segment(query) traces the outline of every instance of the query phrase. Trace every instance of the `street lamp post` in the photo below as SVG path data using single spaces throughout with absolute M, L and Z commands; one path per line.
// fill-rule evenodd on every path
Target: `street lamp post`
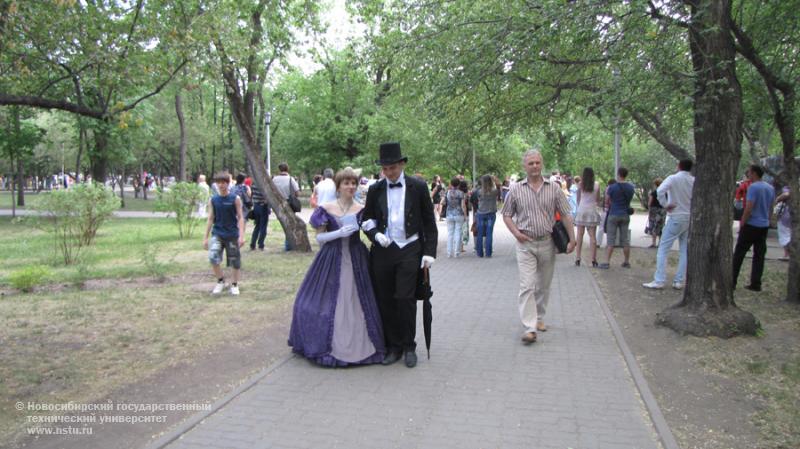
M 266 151 L 265 162 L 267 174 L 269 177 L 271 173 L 271 166 L 270 143 L 270 132 L 271 114 L 268 110 L 265 115 L 266 132 L 265 133 Z
M 620 117 L 619 106 L 617 106 L 616 111 L 615 124 L 614 147 L 614 177 L 616 177 L 620 167 L 620 132 L 619 127 Z M 618 86 L 619 74 L 619 70 L 616 68 L 614 68 L 612 73 L 614 77 L 615 85 Z

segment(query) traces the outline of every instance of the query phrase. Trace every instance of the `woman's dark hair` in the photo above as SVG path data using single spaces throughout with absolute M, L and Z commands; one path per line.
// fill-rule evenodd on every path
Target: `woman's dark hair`
M 237 184 L 243 184 L 246 178 L 246 175 L 242 173 L 238 173 L 240 174 L 237 174 L 236 179 Z
M 460 181 L 458 177 L 453 177 L 451 180 L 450 185 L 453 187 L 459 187 L 461 181 Z
M 584 167 L 581 178 L 581 183 L 582 191 L 587 192 L 593 192 L 594 189 L 595 177 L 593 169 L 590 167 Z
M 464 179 L 459 182 L 458 189 L 465 193 L 469 192 L 469 188 L 467 183 Z

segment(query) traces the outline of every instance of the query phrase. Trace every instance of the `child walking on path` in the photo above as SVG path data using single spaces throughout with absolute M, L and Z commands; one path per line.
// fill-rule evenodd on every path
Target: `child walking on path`
M 214 177 L 219 190 L 219 195 L 213 196 L 210 201 L 209 213 L 203 246 L 209 251 L 208 256 L 218 282 L 212 291 L 214 295 L 222 293 L 225 285 L 224 275 L 221 266 L 223 248 L 227 256 L 226 265 L 233 268 L 232 280 L 230 291 L 231 295 L 239 295 L 238 283 L 240 275 L 241 261 L 239 248 L 244 244 L 244 218 L 242 212 L 242 203 L 238 196 L 230 191 L 231 176 L 226 172 L 221 172 Z

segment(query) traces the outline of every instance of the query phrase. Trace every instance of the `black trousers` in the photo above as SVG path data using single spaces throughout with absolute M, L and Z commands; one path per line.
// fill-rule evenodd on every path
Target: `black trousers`
M 415 340 L 417 311 L 415 293 L 418 273 L 422 255 L 422 247 L 419 240 L 409 244 L 401 249 L 393 242 L 387 249 L 373 243 L 370 254 L 370 266 L 373 284 L 380 313 L 382 319 L 387 352 L 394 352 L 414 350 L 416 346 Z
M 766 240 L 769 227 L 762 228 L 745 224 L 739 233 L 735 247 L 733 258 L 733 285 L 735 289 L 740 270 L 746 254 L 752 246 L 754 249 L 751 271 L 750 285 L 756 288 L 761 288 L 761 280 L 764 268 L 765 255 L 767 250 Z

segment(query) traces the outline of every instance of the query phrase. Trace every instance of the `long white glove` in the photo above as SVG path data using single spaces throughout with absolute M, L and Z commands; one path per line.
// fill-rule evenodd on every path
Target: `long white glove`
M 381 233 L 377 233 L 374 238 L 375 238 L 375 241 L 379 243 L 382 247 L 386 248 L 391 245 L 392 242 L 390 238 L 385 235 Z
M 435 258 L 427 255 L 422 257 L 421 265 L 420 267 L 421 269 L 426 267 L 429 268 L 432 266 L 435 261 Z
M 359 230 L 358 226 L 352 225 L 346 225 L 336 230 L 317 234 L 316 239 L 320 245 L 338 239 L 348 237 Z

